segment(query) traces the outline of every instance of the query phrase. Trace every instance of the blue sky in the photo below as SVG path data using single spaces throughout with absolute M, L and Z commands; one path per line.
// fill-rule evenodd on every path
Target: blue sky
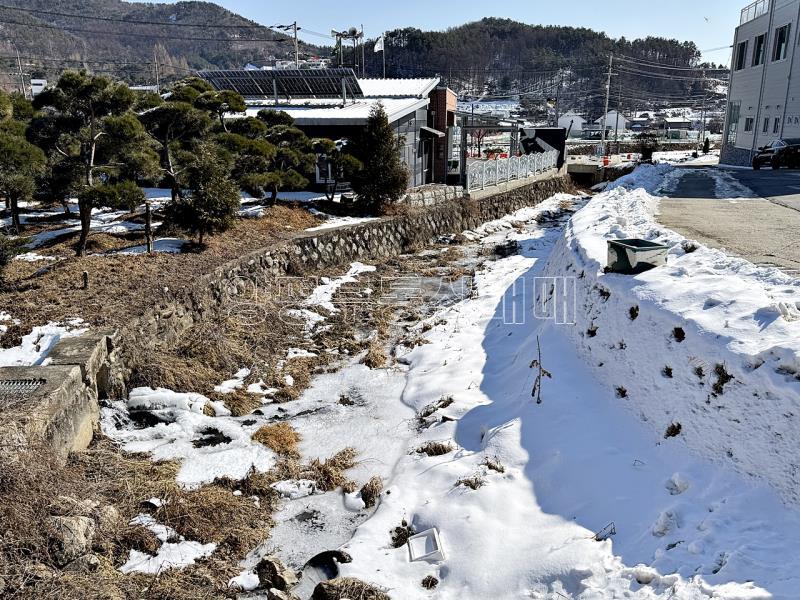
M 434 0 L 395 0 L 388 2 L 357 0 L 301 0 L 297 1 L 251 0 L 214 0 L 218 4 L 265 25 L 298 21 L 299 25 L 315 32 L 329 33 L 331 29 L 342 29 L 363 24 L 367 37 L 375 37 L 383 31 L 406 26 L 438 30 L 488 16 L 512 18 L 525 23 L 582 26 L 606 32 L 609 36 L 633 38 L 654 35 L 694 41 L 701 50 L 731 45 L 740 11 L 750 0 L 672 0 L 665 2 L 618 0 L 572 0 L 568 2 L 554 2 L 539 0 L 505 0 L 501 2 L 438 2 Z M 726 63 L 731 59 L 729 49 L 705 53 L 707 60 Z M 324 39 L 306 33 L 305 38 L 310 42 L 324 43 Z

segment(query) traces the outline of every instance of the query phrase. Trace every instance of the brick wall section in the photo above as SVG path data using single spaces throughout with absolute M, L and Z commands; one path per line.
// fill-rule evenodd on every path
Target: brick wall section
M 557 193 L 571 190 L 569 179 L 561 175 L 480 200 L 451 200 L 426 208 L 412 209 L 409 213 L 331 230 L 303 234 L 287 242 L 261 249 L 220 267 L 199 280 L 192 288 L 169 292 L 159 304 L 134 321 L 120 333 L 126 365 L 134 365 L 138 349 L 173 343 L 195 323 L 214 317 L 236 300 L 237 296 L 253 284 L 257 285 L 275 276 L 300 274 L 351 262 L 380 260 L 406 252 L 415 247 L 433 242 L 440 235 L 468 230 L 522 208 L 535 205 Z
M 431 92 L 429 111 L 433 116 L 433 128 L 443 132 L 448 132 L 450 136 L 449 128 L 455 125 L 455 112 L 457 108 L 457 96 L 453 91 L 445 87 L 439 87 Z M 434 183 L 446 183 L 448 164 L 447 150 L 448 146 L 448 139 L 447 136 L 434 140 Z

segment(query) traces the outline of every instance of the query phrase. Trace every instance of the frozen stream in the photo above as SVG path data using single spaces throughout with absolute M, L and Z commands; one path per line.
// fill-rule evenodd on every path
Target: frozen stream
M 441 307 L 424 319 L 426 344 L 415 347 L 390 368 L 374 370 L 354 363 L 335 373 L 318 376 L 299 400 L 283 405 L 265 404 L 257 418 L 208 417 L 195 413 L 181 428 L 162 424 L 158 436 L 109 426 L 125 409 L 118 404 L 105 412 L 106 430 L 128 449 L 169 456 L 163 449 L 195 436 L 204 419 L 244 432 L 227 447 L 186 453 L 184 460 L 193 464 L 187 485 L 201 484 L 203 460 L 210 465 L 240 461 L 229 469 L 269 468 L 271 457 L 255 454 L 246 441 L 258 426 L 273 419 L 288 420 L 301 435 L 303 460 L 329 456 L 349 445 L 358 449 L 361 463 L 347 474 L 361 484 L 376 474 L 388 484 L 376 511 L 369 515 L 358 497 L 335 492 L 285 499 L 271 536 L 244 562 L 241 583 L 254 582 L 246 573 L 262 555 L 273 551 L 295 569 L 318 552 L 342 547 L 355 559 L 342 572 L 384 587 L 393 598 L 590 598 L 737 599 L 796 598 L 800 565 L 800 521 L 796 512 L 783 506 L 772 489 L 691 453 L 679 439 L 664 441 L 619 399 L 620 392 L 598 380 L 560 326 L 529 314 L 539 290 L 534 286 L 561 234 L 560 227 L 538 225 L 535 216 L 558 207 L 558 197 L 534 209 L 524 209 L 471 235 L 473 247 L 518 242 L 518 253 L 486 262 L 476 275 L 474 296 Z M 410 562 L 407 548 L 391 548 L 389 532 L 404 520 L 417 531 L 438 527 L 445 550 L 443 562 Z M 537 337 L 542 347 L 542 364 L 553 376 L 544 379 L 540 406 L 530 396 L 537 374 Z M 429 457 L 414 450 L 429 441 L 451 444 L 451 452 Z M 418 413 L 445 398 L 453 399 L 419 426 Z M 430 575 L 440 582 L 433 592 L 419 583 Z M 354 402 L 340 404 L 342 394 Z

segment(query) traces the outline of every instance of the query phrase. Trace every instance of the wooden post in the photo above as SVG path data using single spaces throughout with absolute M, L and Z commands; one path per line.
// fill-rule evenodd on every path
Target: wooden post
M 89 288 L 89 275 L 88 271 L 83 271 L 82 276 L 82 289 L 84 290 L 88 290 Z
M 145 225 L 146 247 L 147 253 L 151 254 L 153 250 L 152 228 L 152 224 L 151 203 L 149 199 L 145 203 Z

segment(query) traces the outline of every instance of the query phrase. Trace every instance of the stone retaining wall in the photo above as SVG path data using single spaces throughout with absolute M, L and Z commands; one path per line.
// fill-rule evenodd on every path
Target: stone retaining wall
M 463 198 L 465 195 L 465 190 L 460 186 L 450 186 L 443 185 L 439 186 L 426 186 L 426 188 L 413 191 L 406 195 L 397 203 L 415 207 L 428 207 L 448 201 Z
M 445 201 L 427 208 L 409 208 L 408 213 L 335 229 L 304 233 L 288 241 L 256 251 L 224 265 L 199 280 L 193 287 L 172 292 L 158 305 L 133 322 L 122 333 L 127 365 L 134 365 L 138 350 L 164 344 L 171 345 L 194 324 L 218 315 L 252 285 L 260 285 L 269 277 L 300 274 L 357 261 L 380 260 L 406 252 L 413 248 L 430 243 L 443 234 L 456 233 L 471 229 L 524 207 L 535 205 L 555 194 L 572 189 L 567 176 L 559 175 L 537 181 L 529 185 L 478 200 L 461 199 Z

